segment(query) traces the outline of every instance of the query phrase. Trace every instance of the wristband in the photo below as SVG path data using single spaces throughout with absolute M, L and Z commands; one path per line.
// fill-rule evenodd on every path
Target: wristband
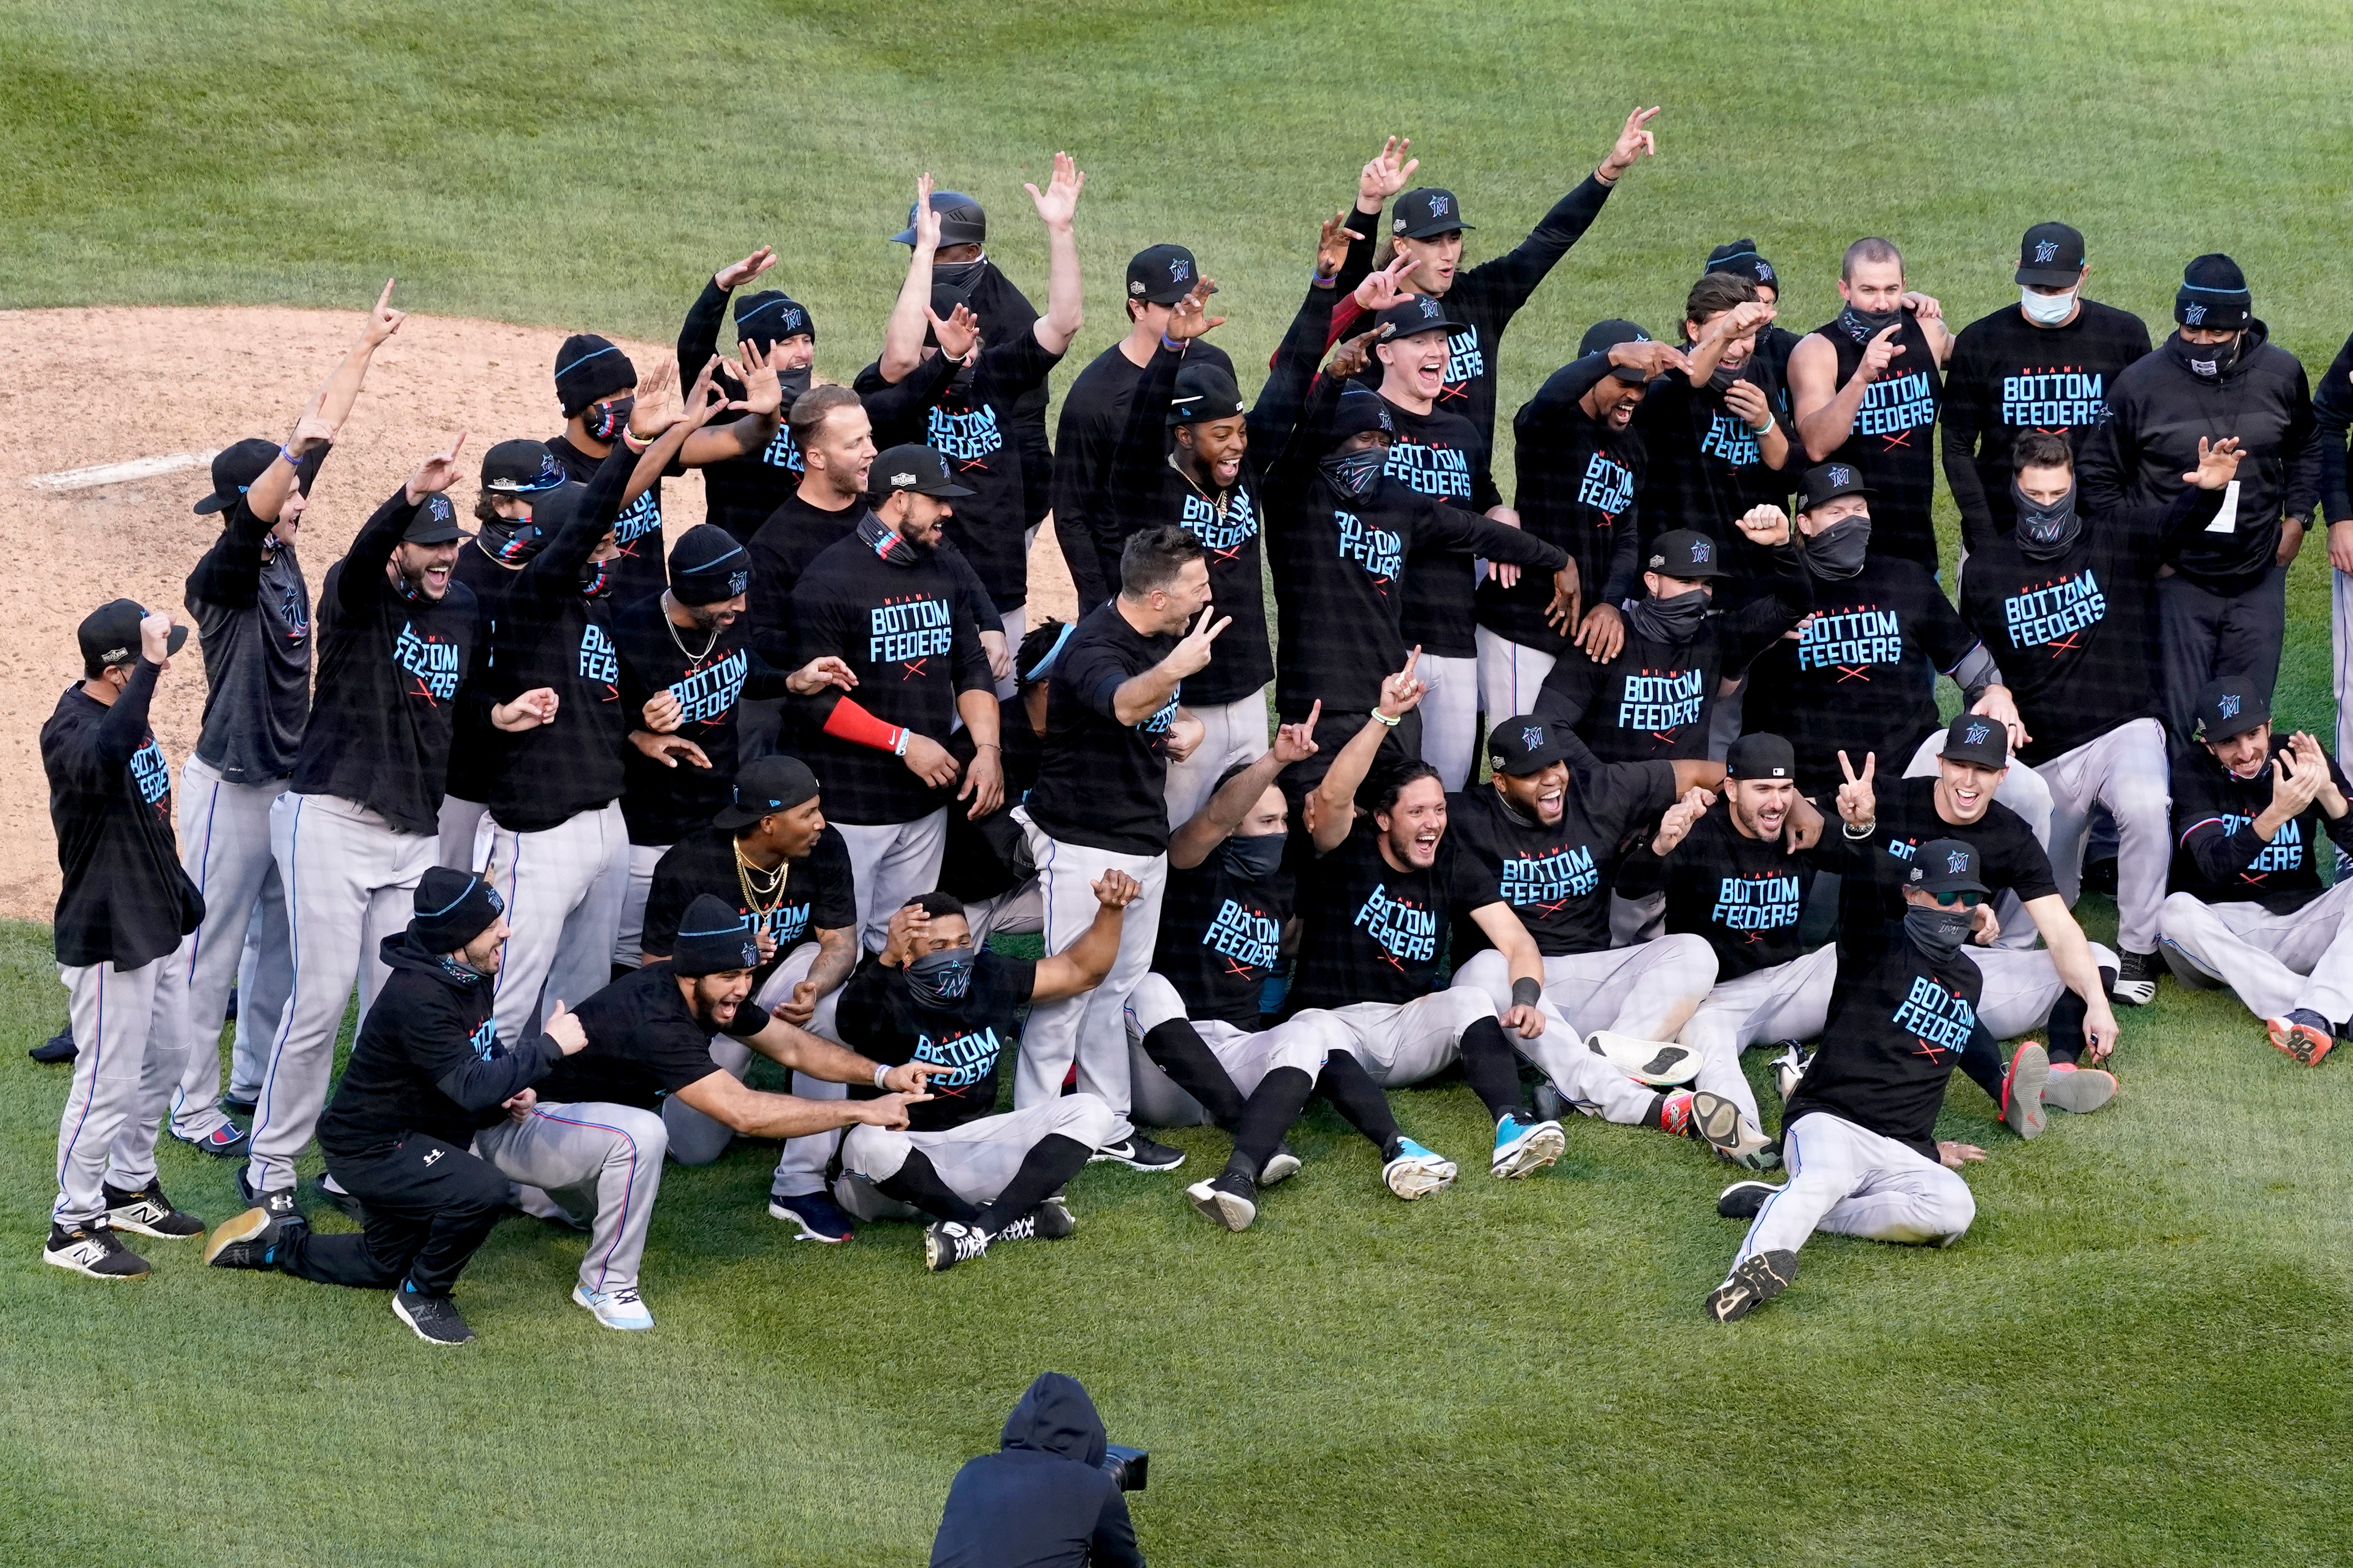
M 1859 831 L 1855 825 L 1841 823 L 1842 836 L 1852 841 L 1861 841 L 1875 835 L 1875 818 L 1873 822 L 1862 825 Z
M 281 445 L 278 456 L 291 467 L 300 467 L 301 459 L 289 446 Z
M 901 758 L 904 757 L 910 739 L 910 731 L 903 726 L 896 731 L 891 748 L 893 755 Z
M 659 437 L 640 438 L 631 430 L 625 426 L 620 435 L 623 445 L 634 454 L 642 455 Z
M 1317 288 L 1329 289 L 1336 285 L 1336 274 L 1327 276 L 1318 272 L 1311 274 L 1311 285 Z
M 1512 985 L 1512 1000 L 1514 1007 L 1537 1007 L 1543 1000 L 1543 988 L 1541 980 L 1532 978 L 1514 979 Z
M 1172 339 L 1164 332 L 1160 339 L 1161 346 L 1169 352 L 1181 353 L 1185 352 L 1185 346 L 1183 342 Z
M 885 1079 L 890 1068 L 886 1065 L 878 1063 L 875 1068 L 873 1077 L 873 1085 L 879 1089 L 886 1088 Z
M 1384 714 L 1377 709 L 1369 714 L 1373 720 L 1394 731 L 1401 722 L 1402 715 L 1392 717 Z
M 1760 437 L 1769 432 L 1773 427 L 1773 422 L 1769 416 L 1764 424 L 1750 427 L 1752 435 Z

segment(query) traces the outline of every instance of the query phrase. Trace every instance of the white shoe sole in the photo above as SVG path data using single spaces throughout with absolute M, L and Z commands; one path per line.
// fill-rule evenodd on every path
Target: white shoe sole
M 1294 1154 L 1280 1151 L 1270 1158 L 1258 1177 L 1257 1185 L 1262 1189 L 1277 1184 L 1295 1174 L 1303 1168 L 1303 1162 Z
M 1555 1163 L 1565 1152 L 1565 1135 L 1556 1127 L 1530 1132 L 1505 1150 L 1498 1152 L 1491 1164 L 1491 1174 L 1498 1179 L 1522 1179 Z
M 805 1219 L 795 1211 L 778 1203 L 771 1202 L 767 1206 L 766 1212 L 771 1218 L 796 1226 L 797 1233 L 794 1239 L 797 1241 L 813 1241 L 828 1245 L 842 1245 L 855 1240 L 855 1234 L 837 1237 L 825 1235 L 810 1227 Z
M 614 1330 L 627 1331 L 640 1331 L 655 1327 L 654 1320 L 649 1312 L 641 1321 L 617 1321 L 598 1310 L 584 1286 L 575 1284 L 570 1298 L 577 1304 L 589 1311 L 602 1326 Z
M 2107 1105 L 2117 1094 L 2114 1076 L 2103 1070 L 2080 1068 L 2063 1073 L 2053 1068 L 2046 1080 L 2042 1099 L 2046 1110 L 2055 1110 L 2075 1114 L 2087 1114 Z
M 396 1291 L 392 1298 L 392 1309 L 396 1317 L 423 1342 L 441 1348 L 453 1348 L 472 1342 L 471 1339 L 453 1342 L 438 1339 L 427 1333 L 417 1322 L 406 1309 L 406 1303 Z
M 1415 1161 L 1404 1163 L 1394 1163 L 1384 1171 L 1384 1182 L 1395 1195 L 1405 1201 L 1413 1201 L 1452 1185 L 1459 1170 L 1451 1161 L 1435 1164 Z
M 92 1279 L 109 1282 L 141 1279 L 146 1278 L 150 1270 L 132 1274 L 104 1273 L 97 1271 L 69 1253 L 54 1253 L 45 1247 L 41 1255 L 44 1262 Z
M 1187 1199 L 1199 1213 L 1221 1225 L 1229 1231 L 1238 1233 L 1246 1230 L 1254 1221 L 1257 1205 L 1237 1195 L 1219 1190 L 1207 1181 L 1189 1185 L 1186 1193 Z

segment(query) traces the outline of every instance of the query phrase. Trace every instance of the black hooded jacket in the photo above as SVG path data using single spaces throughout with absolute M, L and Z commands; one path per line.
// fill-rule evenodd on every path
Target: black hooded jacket
M 1038 1376 L 1005 1422 L 999 1453 L 976 1458 L 963 1465 L 952 1485 L 930 1560 L 932 1568 L 1141 1568 L 1145 1564 L 1122 1494 L 1102 1465 L 1108 1446 L 1104 1428 L 1084 1388 L 1067 1374 L 1049 1372 Z

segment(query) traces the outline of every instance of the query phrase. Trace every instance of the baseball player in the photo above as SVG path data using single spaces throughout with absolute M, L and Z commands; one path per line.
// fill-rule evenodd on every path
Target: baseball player
M 1790 1180 L 1778 1189 L 1759 1182 L 1736 1183 L 1719 1198 L 1719 1213 L 1752 1222 L 1726 1279 L 1706 1298 L 1706 1310 L 1720 1322 L 1736 1321 L 1787 1289 L 1797 1273 L 1798 1251 L 1815 1230 L 1897 1243 L 1949 1247 L 1965 1234 L 1976 1215 L 1973 1197 L 1956 1172 L 1986 1153 L 1975 1146 L 1935 1140 L 1935 1123 L 1953 1067 L 1976 1026 L 1982 981 L 1967 946 L 1977 910 L 1988 897 L 1977 846 L 1939 837 L 1922 845 L 1902 884 L 1903 918 L 1898 925 L 1842 930 L 1838 951 L 1844 981 L 1837 989 L 1823 1044 L 1784 1107 L 1782 1149 Z
M 1746 279 L 1755 287 L 1757 300 L 1778 311 L 1782 279 L 1774 265 L 1758 254 L 1754 238 L 1744 238 L 1713 247 L 1703 268 L 1703 275 L 1722 273 Z M 1802 337 L 1776 323 L 1759 329 L 1756 351 L 1764 369 L 1784 394 L 1781 416 L 1785 424 L 1790 423 L 1786 403 L 1788 361 Z
M 960 813 L 950 813 L 939 888 L 961 900 L 976 946 L 986 946 L 991 931 L 1035 934 L 1043 931 L 1042 895 L 1022 827 L 1008 811 L 976 819 Z M 1071 624 L 1050 619 L 1029 631 L 1020 646 L 1016 663 L 1018 688 L 1016 697 L 999 702 L 1005 798 L 1009 805 L 1022 803 L 1036 784 L 1042 764 L 1052 670 L 1076 632 Z M 953 754 L 967 768 L 978 752 L 966 731 L 958 729 L 948 742 Z
M 1121 943 L 1122 912 L 1141 890 L 1134 878 L 1109 868 L 1096 880 L 1097 913 L 1082 937 L 1035 963 L 975 948 L 957 900 L 934 891 L 895 913 L 877 961 L 862 966 L 844 992 L 839 1015 L 845 1038 L 880 1061 L 933 1071 L 928 1102 L 908 1106 L 903 1131 L 879 1124 L 853 1127 L 841 1138 L 841 1174 L 834 1187 L 842 1206 L 863 1220 L 932 1217 L 925 1230 L 925 1268 L 936 1272 L 983 1256 L 990 1246 L 1008 1240 L 1068 1237 L 1076 1226 L 1060 1191 L 1113 1136 L 1122 1119 L 1103 1100 L 1082 1090 L 994 1115 L 1001 1051 L 1016 1032 L 1017 1008 L 1071 997 L 1103 984 Z
M 282 888 L 269 855 L 269 810 L 290 775 L 310 703 L 311 595 L 294 548 L 311 486 L 364 383 L 373 354 L 405 318 L 389 305 L 390 281 L 354 344 L 304 410 L 287 443 L 242 440 L 215 458 L 213 492 L 195 505 L 199 513 L 225 513 L 223 531 L 186 579 L 185 598 L 196 621 L 207 688 L 202 731 L 182 771 L 179 794 L 186 871 L 206 901 L 206 923 L 189 942 L 186 984 L 190 1046 L 186 1075 L 174 1092 L 169 1126 L 173 1135 L 217 1156 L 242 1157 L 247 1135 L 222 1109 L 218 1038 L 241 966 L 250 967 L 255 983 L 244 988 L 230 1084 L 231 1095 L 249 1102 L 259 1087 L 262 1052 L 282 1013 L 291 971 Z
M 2318 1065 L 2353 1015 L 2353 880 L 2342 875 L 2324 892 L 2315 858 L 2324 834 L 2341 851 L 2353 849 L 2353 824 L 2345 773 L 2311 735 L 2274 736 L 2267 696 L 2250 676 L 2212 680 L 2198 696 L 2198 727 L 2190 742 L 2176 747 L 2171 764 L 2171 804 L 2175 843 L 2170 892 L 2162 907 L 2163 951 L 2178 979 L 2189 985 L 2228 984 L 2265 1025 L 2271 1044 L 2303 1064 Z
M 740 543 L 745 543 L 794 490 L 806 468 L 788 426 L 781 424 L 762 447 L 702 465 L 707 521 L 724 530 Z M 755 349 L 777 374 L 783 412 L 811 387 L 815 346 L 815 321 L 806 306 L 771 287 L 735 299 L 733 310 L 737 343 Z M 777 261 L 773 248 L 765 246 L 715 272 L 688 311 L 677 340 L 676 357 L 681 384 L 689 384 L 718 353 L 717 336 L 733 291 L 763 277 Z M 741 385 L 723 366 L 719 383 L 732 401 L 744 397 Z
M 117 1238 L 118 1229 L 170 1240 L 203 1234 L 203 1221 L 177 1210 L 160 1187 L 153 1151 L 168 1098 L 182 1079 L 188 1050 L 185 941 L 206 917 L 204 900 L 183 868 L 174 835 L 169 767 L 148 722 L 155 685 L 188 634 L 165 613 L 150 614 L 132 601 L 118 598 L 89 615 L 77 629 L 85 679 L 66 689 L 39 735 L 62 879 L 52 933 L 61 979 L 70 993 L 71 1032 L 79 1045 L 58 1137 L 58 1193 L 42 1260 L 98 1279 L 142 1278 L 149 1265 Z
M 1879 502 L 1870 542 L 1873 556 L 1910 561 L 1932 577 L 1939 567 L 1931 509 L 1936 464 L 1930 433 L 1944 397 L 1943 370 L 1955 343 L 1936 300 L 1906 288 L 1903 258 L 1892 242 L 1874 237 L 1855 240 L 1843 253 L 1839 289 L 1844 307 L 1837 317 L 1804 338 L 1789 354 L 1787 379 L 1808 463 L 1835 462 L 1856 469 Z
M 2321 512 L 2327 527 L 2327 555 L 2330 563 L 2333 690 L 2337 710 L 2337 755 L 2353 755 L 2353 487 L 2348 487 L 2348 438 L 2353 436 L 2353 335 L 2348 338 L 2312 391 Z
M 364 1204 L 366 1217 L 361 1233 L 315 1235 L 299 1215 L 257 1206 L 216 1227 L 205 1258 L 215 1268 L 275 1268 L 321 1283 L 390 1290 L 393 1313 L 429 1344 L 463 1344 L 475 1337 L 450 1297 L 458 1276 L 508 1207 L 508 1179 L 470 1151 L 480 1127 L 512 1115 L 528 1115 L 536 1101 L 532 1085 L 587 1042 L 577 1018 L 556 1012 L 544 1033 L 508 1045 L 492 1024 L 491 990 L 509 931 L 499 895 L 476 873 L 436 866 L 419 878 L 411 921 L 382 951 L 390 973 L 361 1024 L 347 1067 L 317 1129 L 322 1149 L 338 1184 Z

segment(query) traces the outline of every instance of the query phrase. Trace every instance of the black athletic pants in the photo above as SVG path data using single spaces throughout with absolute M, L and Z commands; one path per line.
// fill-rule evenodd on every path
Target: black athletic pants
M 421 1296 L 448 1296 L 463 1266 L 487 1237 L 507 1205 L 510 1184 L 504 1175 L 476 1156 L 422 1134 L 411 1134 L 387 1148 L 353 1155 L 328 1154 L 328 1172 L 364 1204 L 367 1219 L 362 1232 L 319 1236 L 301 1226 L 289 1240 L 284 1267 L 289 1273 L 315 1281 L 360 1288 L 392 1288 L 406 1282 Z

